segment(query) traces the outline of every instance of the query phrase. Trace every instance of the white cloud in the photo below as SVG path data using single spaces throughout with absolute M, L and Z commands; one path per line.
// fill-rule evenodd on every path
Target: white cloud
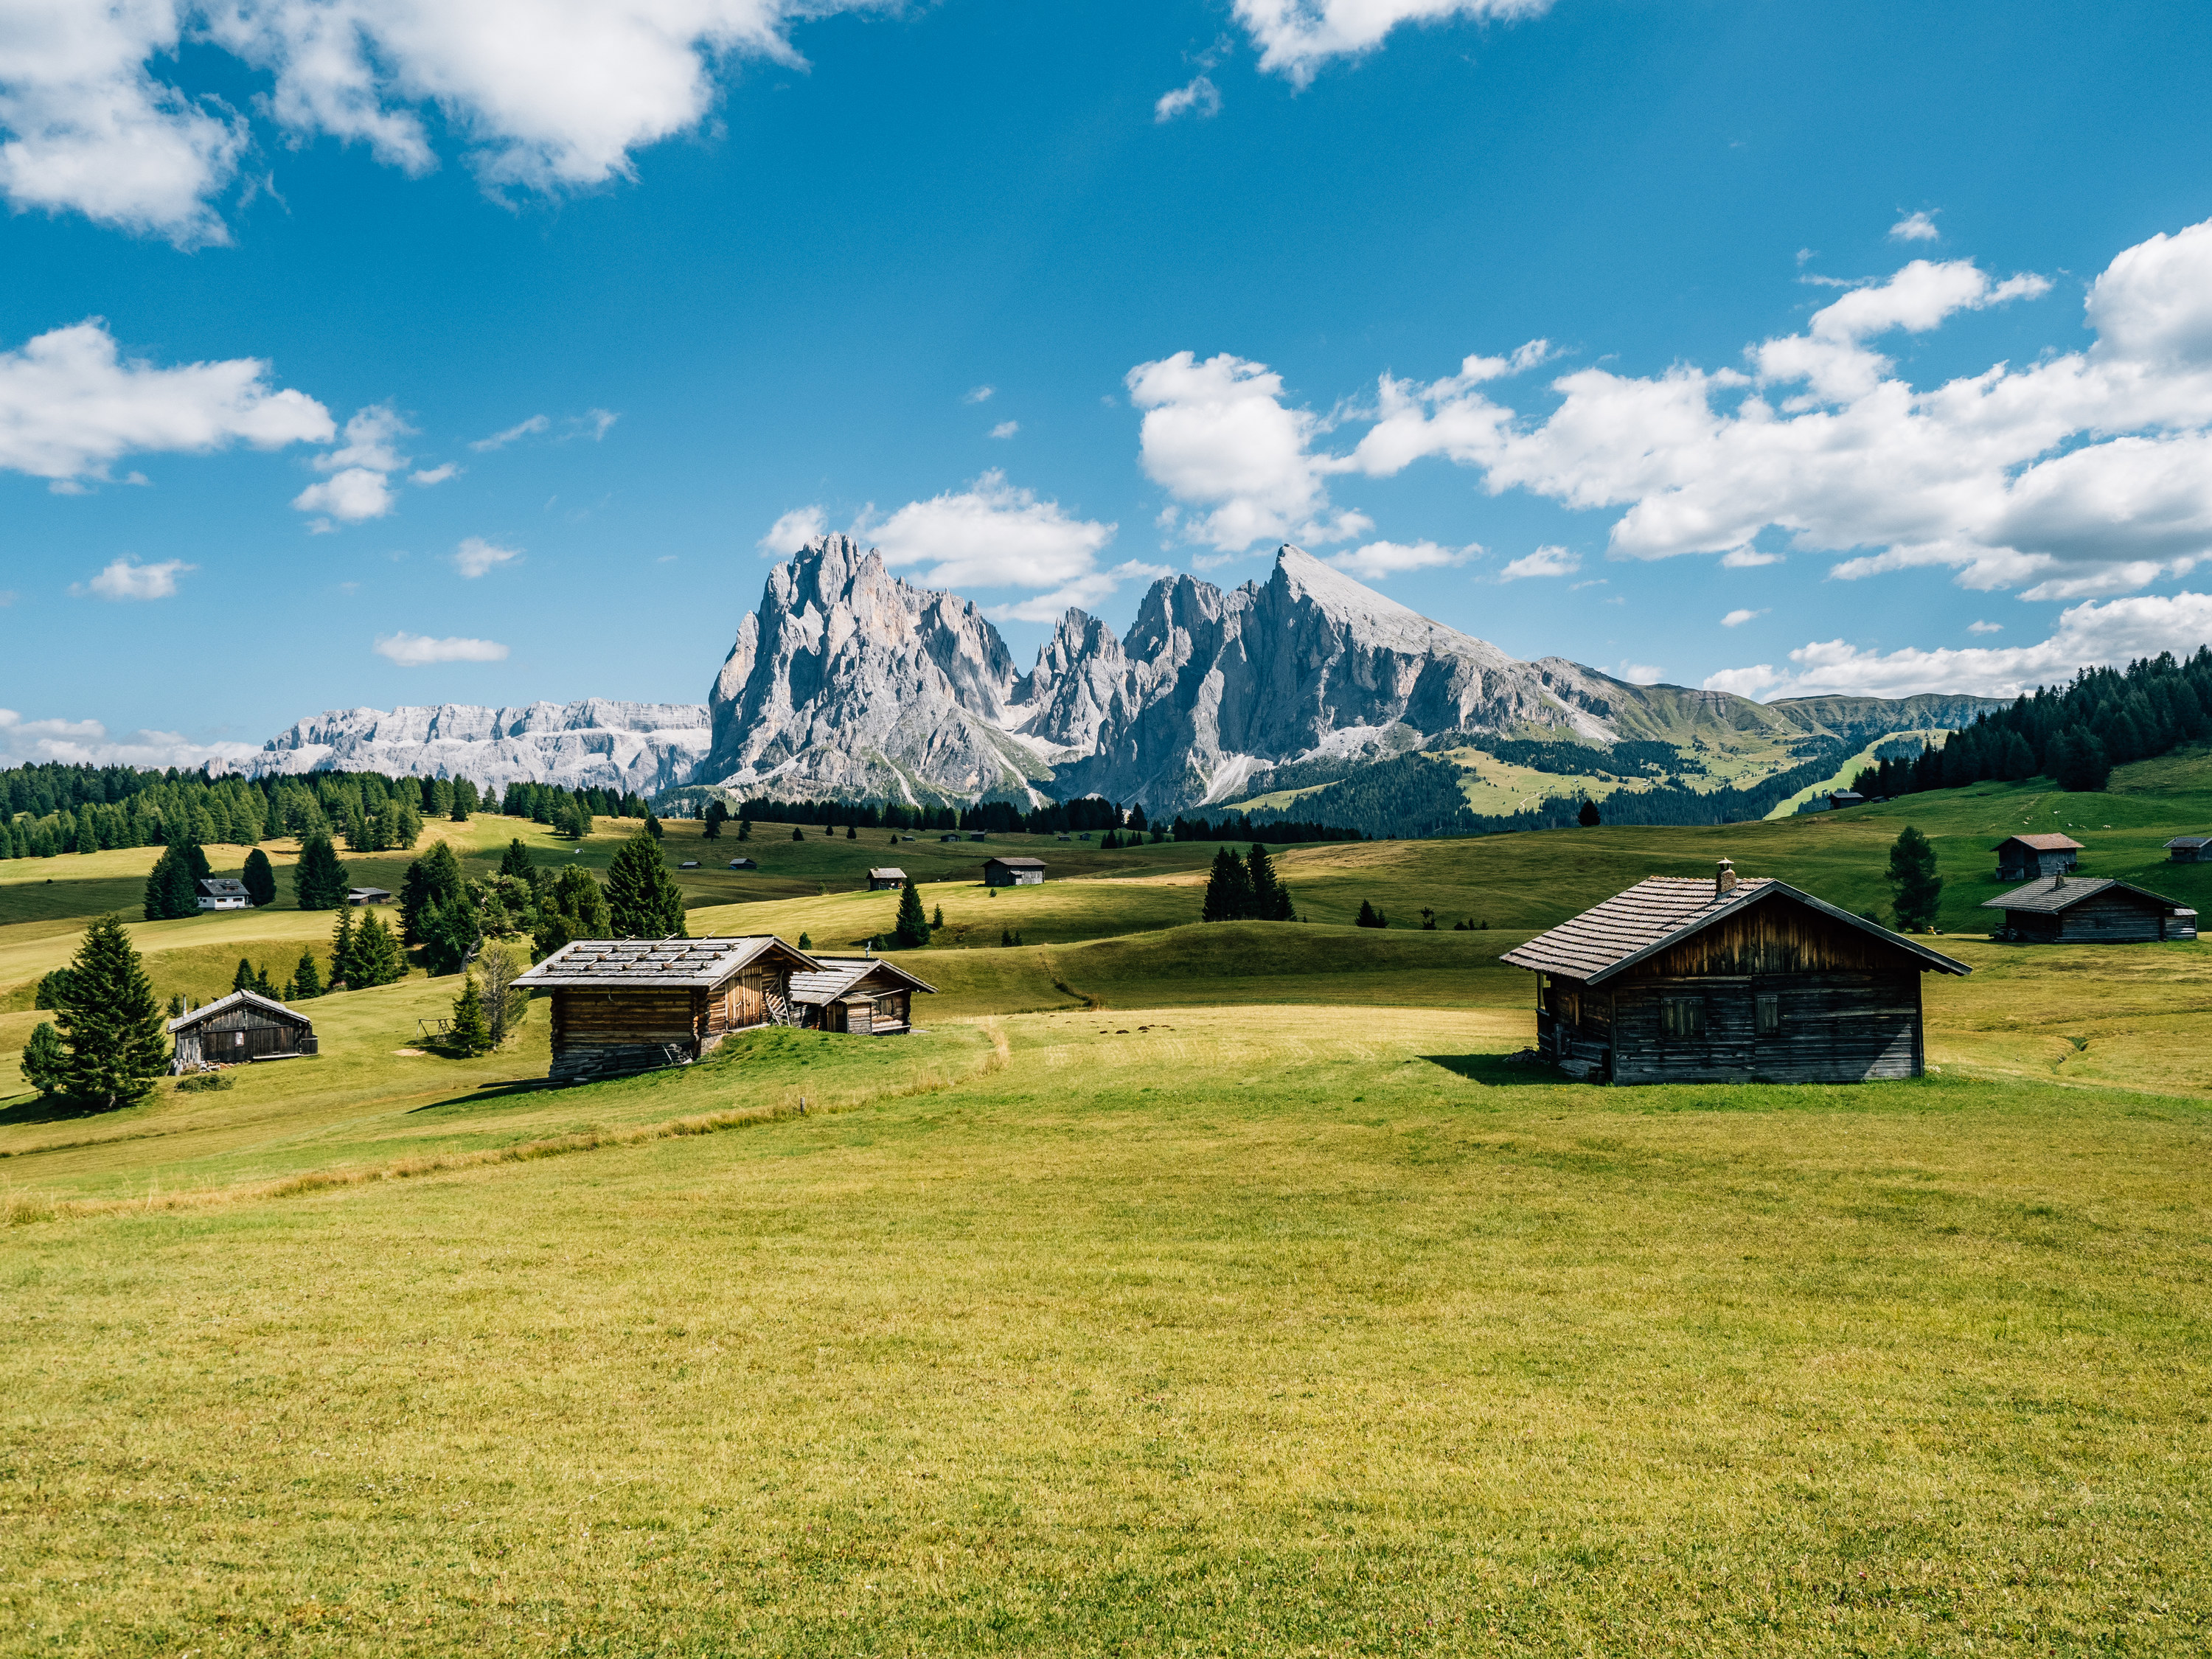
M 963 395 L 962 401 L 969 404 L 979 404 L 988 400 L 995 393 L 995 386 L 987 384 L 974 386 Z
M 374 649 L 399 666 L 410 667 L 450 662 L 492 662 L 506 659 L 509 648 L 501 643 L 479 639 L 462 637 L 432 638 L 402 631 L 377 638 Z
M 1504 582 L 1527 578 L 1557 577 L 1577 574 L 1581 567 L 1580 556 L 1558 545 L 1545 545 L 1509 562 L 1500 572 L 1498 580 Z
M 410 481 L 419 487 L 433 487 L 458 476 L 463 470 L 457 463 L 448 462 L 434 468 L 416 471 L 410 475 Z
M 1888 234 L 1891 239 L 1901 241 L 1930 241 L 1938 240 L 1940 233 L 1935 224 L 1933 213 L 1923 210 L 1907 215 L 1890 228 Z
M 1183 527 L 1183 534 L 1225 553 L 1242 551 L 1259 540 L 1321 543 L 1347 539 L 1372 526 L 1370 520 L 1354 512 L 1331 512 L 1323 473 L 1341 468 L 1310 449 L 1321 422 L 1310 412 L 1284 407 L 1282 380 L 1261 364 L 1221 354 L 1201 363 L 1188 350 L 1132 368 L 1126 378 L 1133 405 L 1146 412 L 1140 428 L 1140 454 L 1146 473 L 1180 501 L 1212 510 Z
M 1093 571 L 1070 582 L 1055 592 L 986 609 L 985 614 L 994 621 L 1056 622 L 1066 609 L 1088 609 L 1110 596 L 1123 581 L 1133 580 L 1158 580 L 1175 574 L 1171 568 L 1132 560 L 1104 570 Z
M 1203 120 L 1218 114 L 1223 104 L 1218 90 L 1207 74 L 1200 73 L 1188 83 L 1163 94 L 1155 103 L 1155 124 L 1165 124 L 1187 114 Z
M 113 561 L 82 586 L 73 585 L 70 592 L 80 594 L 88 592 L 111 601 L 149 600 L 173 596 L 177 590 L 177 577 L 198 567 L 174 559 L 143 565 L 127 554 Z
M 1765 609 L 1756 610 L 1739 608 L 1729 611 L 1721 618 L 1721 626 L 1732 629 L 1737 628 L 1769 613 Z
M 396 504 L 385 472 L 352 466 L 306 489 L 290 502 L 298 511 L 319 513 L 348 523 L 362 522 L 386 515 Z
M 80 479 L 106 480 L 112 464 L 127 453 L 208 453 L 239 441 L 269 450 L 295 442 L 325 442 L 333 435 L 331 418 L 322 405 L 298 391 L 271 389 L 266 362 L 246 358 L 161 368 L 143 361 L 123 359 L 101 319 L 94 319 L 33 337 L 20 350 L 0 352 L 0 467 L 67 485 Z
M 242 742 L 194 743 L 176 733 L 143 729 L 118 740 L 111 739 L 105 726 L 99 720 L 25 720 L 15 711 L 0 708 L 0 766 L 51 763 L 148 769 L 191 769 L 213 763 L 217 769 L 240 763 L 259 751 L 258 745 Z
M 387 403 L 366 406 L 356 412 L 344 425 L 344 446 L 317 457 L 313 464 L 319 471 L 333 471 L 347 468 L 360 468 L 386 473 L 406 465 L 408 458 L 396 450 L 396 441 L 413 432 Z
M 1660 665 L 1644 665 L 1624 661 L 1613 671 L 1617 678 L 1635 684 L 1650 685 L 1656 683 L 1662 678 Z
M 2038 644 L 2017 647 L 1905 648 L 1885 653 L 1853 647 L 1841 640 L 1810 643 L 1789 653 L 1795 671 L 1782 673 L 1767 664 L 1708 676 L 1705 687 L 1747 696 L 1851 694 L 1896 697 L 1930 691 L 2012 697 L 2040 684 L 2061 684 L 2083 666 L 2116 665 L 2167 651 L 2189 654 L 2212 640 L 2212 595 L 2184 592 L 2169 597 L 2144 595 L 2077 605 L 2063 611 L 2054 634 Z
M 607 431 L 621 418 L 618 413 L 595 407 L 582 416 L 568 417 L 569 436 L 587 436 L 594 442 L 602 441 Z
M 993 439 L 1000 440 L 1011 439 L 1019 432 L 1018 422 L 1009 420 L 997 424 L 991 430 L 988 435 Z
M 2003 631 L 2002 625 L 1982 620 L 1977 620 L 1968 625 L 1968 633 L 1984 635 L 1996 634 Z
M 439 165 L 423 117 L 469 146 L 469 161 L 488 191 L 563 191 L 634 176 L 633 151 L 702 125 L 718 96 L 716 70 L 748 58 L 802 65 L 787 35 L 793 21 L 836 11 L 888 9 L 888 0 L 605 0 L 554 7 L 514 0 L 126 0 L 112 6 L 79 0 L 11 0 L 0 65 L 0 187 L 15 208 L 76 212 L 125 229 L 164 234 L 185 246 L 228 240 L 213 204 L 232 183 L 251 136 L 245 118 L 214 100 L 194 100 L 166 80 L 181 40 L 228 52 L 271 82 L 260 109 L 289 142 L 321 135 L 365 143 L 378 161 L 417 176 Z
M 477 537 L 470 537 L 461 541 L 453 556 L 453 563 L 464 578 L 472 579 L 481 577 L 491 570 L 523 556 L 521 550 L 501 547 Z
M 906 504 L 872 529 L 856 525 L 854 534 L 870 536 L 890 568 L 927 563 L 922 580 L 929 586 L 963 591 L 969 586 L 1066 589 L 1067 586 L 1097 575 L 1096 556 L 1115 534 L 1115 525 L 1069 518 L 1057 504 L 1008 483 L 1003 473 L 994 470 L 982 474 L 970 489 Z
M 1419 570 L 1458 566 L 1483 550 L 1474 544 L 1455 550 L 1426 540 L 1407 544 L 1379 540 L 1329 557 L 1326 562 L 1364 580 L 1382 580 L 1392 575 Z
M 826 532 L 827 516 L 820 506 L 807 506 L 791 510 L 780 516 L 757 544 L 763 556 L 787 557 L 799 551 L 806 544 Z
M 1452 19 L 1514 21 L 1542 15 L 1551 0 L 1235 0 L 1234 13 L 1260 50 L 1261 69 L 1283 75 L 1298 85 L 1307 84 L 1331 58 L 1361 55 L 1378 46 L 1391 30 L 1406 22 L 1438 22 Z
M 550 427 L 550 419 L 542 413 L 527 418 L 510 428 L 481 440 L 474 441 L 469 445 L 471 449 L 480 453 L 496 451 L 524 437 L 545 433 Z
M 1750 547 L 1740 547 L 1730 550 L 1722 557 L 1721 564 L 1727 568 L 1746 568 L 1763 567 L 1784 562 L 1784 555 L 1762 551 Z

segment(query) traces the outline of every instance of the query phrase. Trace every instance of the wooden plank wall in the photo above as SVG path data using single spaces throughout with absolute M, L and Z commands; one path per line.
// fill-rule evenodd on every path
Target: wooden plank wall
M 697 1036 L 696 1001 L 703 1003 L 705 994 L 686 988 L 617 990 L 559 988 L 553 995 L 553 1037 L 556 1048 L 563 1045 L 604 1046 L 648 1043 L 690 1043 Z
M 1923 1070 L 1920 984 L 1917 971 L 1892 971 L 1716 979 L 1638 978 L 1616 988 L 1612 1007 L 1613 1074 L 1616 1082 L 1711 1081 L 1829 1082 L 1911 1078 Z M 1662 1004 L 1671 996 L 1698 999 L 1705 1009 L 1705 1032 L 1697 1038 L 1668 1037 L 1662 1028 Z M 1765 1038 L 1756 1033 L 1756 998 L 1772 994 L 1779 999 L 1779 1030 Z
M 1897 948 L 1845 924 L 1794 903 L 1756 904 L 1747 913 L 1711 926 L 1637 968 L 1636 974 L 1674 978 L 1728 975 L 1897 971 L 1916 960 Z

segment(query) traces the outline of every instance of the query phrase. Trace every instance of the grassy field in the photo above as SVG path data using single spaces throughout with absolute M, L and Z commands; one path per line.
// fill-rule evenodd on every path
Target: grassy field
M 2018 948 L 1986 940 L 1987 848 L 2017 828 L 2073 828 L 2090 873 L 2125 874 L 2212 911 L 2212 870 L 2165 867 L 2160 842 L 2212 820 L 2212 758 L 2132 767 L 2101 797 L 2002 786 L 1755 825 L 1291 848 L 1279 861 L 1308 924 L 1197 924 L 1206 844 L 1102 852 L 1044 838 L 1053 881 L 993 896 L 976 882 L 982 847 L 755 836 L 760 876 L 685 872 L 691 927 L 848 942 L 889 927 L 895 897 L 856 890 L 870 862 L 913 870 L 949 936 L 902 959 L 940 988 L 897 1042 L 765 1031 L 681 1072 L 548 1091 L 542 1011 L 500 1054 L 447 1060 L 421 1039 L 456 988 L 424 976 L 313 1004 L 322 1056 L 235 1072 L 236 1087 L 83 1117 L 37 1102 L 14 1079 L 32 984 L 152 861 L 142 852 L 0 865 L 0 1652 L 34 1654 L 2182 1654 L 2212 1647 L 2212 946 Z M 1646 873 L 1706 874 L 1721 854 L 1857 909 L 1881 905 L 1886 848 L 1905 821 L 1931 834 L 1948 875 L 1942 944 L 1977 971 L 1928 981 L 1929 1078 L 1861 1087 L 1589 1088 L 1510 1061 L 1532 1035 L 1529 976 L 1498 965 L 1501 950 Z M 325 938 L 330 918 L 283 908 L 132 927 L 162 987 Z M 520 829 L 538 857 L 605 864 L 625 825 L 577 848 L 494 818 L 437 830 L 483 864 Z M 671 861 L 736 852 L 671 823 Z M 1347 925 L 1363 897 L 1391 914 L 1386 931 Z

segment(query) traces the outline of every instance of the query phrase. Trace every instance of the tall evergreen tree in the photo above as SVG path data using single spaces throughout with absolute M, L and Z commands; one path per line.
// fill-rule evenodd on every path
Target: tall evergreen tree
M 498 872 L 501 876 L 514 877 L 526 882 L 533 880 L 534 867 L 528 849 L 520 837 L 512 839 L 501 859 Z
M 295 902 L 301 910 L 323 910 L 347 908 L 350 878 L 346 866 L 338 859 L 329 836 L 312 833 L 303 846 L 295 872 Z
M 352 945 L 352 965 L 357 977 L 349 981 L 357 990 L 393 982 L 404 978 L 407 968 L 397 937 L 374 912 L 365 915 L 355 932 Z
M 332 936 L 330 972 L 330 988 L 335 989 L 342 984 L 349 990 L 358 988 L 355 968 L 355 933 L 350 907 L 340 907 Z
M 456 856 L 447 844 L 441 841 L 425 854 L 410 862 L 404 876 L 399 897 L 402 939 L 409 945 L 423 944 L 422 918 L 432 907 L 447 908 L 465 901 L 466 878 Z
M 1388 925 L 1386 915 L 1364 898 L 1355 921 L 1355 926 L 1373 928 L 1386 928 Z
M 234 992 L 243 990 L 253 990 L 257 988 L 257 981 L 253 966 L 247 958 L 241 957 L 234 973 L 232 988 Z
M 1887 874 L 1893 893 L 1893 907 L 1899 927 L 1905 932 L 1934 926 L 1944 879 L 1938 874 L 1936 855 L 1931 843 L 1916 827 L 1907 825 L 1891 848 Z
M 488 1052 L 493 1045 L 482 996 L 476 978 L 472 975 L 465 979 L 463 989 L 453 1006 L 453 1012 L 449 1030 L 449 1041 L 465 1054 L 473 1056 Z
M 1247 859 L 1248 878 L 1252 896 L 1248 914 L 1249 919 L 1275 921 L 1291 919 L 1293 910 L 1291 895 L 1278 878 L 1264 845 L 1253 843 Z
M 1595 800 L 1585 799 L 1577 815 L 1577 822 L 1583 827 L 1597 827 L 1601 822 L 1601 812 Z
M 660 820 L 649 811 L 646 816 L 644 828 L 646 833 L 657 842 L 664 837 L 665 831 Z
M 164 850 L 147 878 L 143 904 L 146 921 L 177 919 L 198 915 L 198 889 L 181 848 L 173 846 Z
M 276 890 L 275 873 L 268 855 L 257 845 L 248 852 L 245 860 L 241 878 L 250 901 L 257 908 L 273 903 Z
M 1250 914 L 1253 897 L 1251 875 L 1244 861 L 1238 859 L 1233 851 L 1224 845 L 1218 850 L 1212 866 L 1202 904 L 1201 917 L 1206 921 L 1227 921 L 1243 920 Z
M 680 892 L 665 867 L 657 842 L 649 829 L 641 829 L 622 844 L 610 865 L 605 888 L 614 937 L 632 939 L 687 938 Z
M 97 837 L 94 829 L 91 813 L 88 811 L 78 814 L 73 851 L 81 854 L 96 852 L 99 848 Z
M 550 884 L 540 902 L 534 943 L 540 957 L 550 955 L 576 939 L 603 939 L 615 936 L 604 889 L 588 872 L 574 865 L 563 868 Z
M 931 928 L 915 880 L 910 876 L 903 884 L 891 941 L 894 948 L 903 950 L 921 949 L 930 942 Z
M 58 1012 L 64 1044 L 68 1052 L 63 1092 L 76 1101 L 100 1109 L 112 1109 L 143 1099 L 166 1069 L 168 1056 L 161 1012 L 141 962 L 118 915 L 99 917 L 88 927 L 72 963 L 73 993 L 70 1005 Z
M 718 798 L 709 801 L 704 813 L 702 839 L 719 839 L 721 834 L 722 825 L 727 821 L 729 815 L 727 806 Z
M 2063 789 L 2071 792 L 2093 792 L 2104 790 L 2109 780 L 2112 763 L 2105 746 L 2095 734 L 2079 726 L 2066 728 L 2051 744 L 2048 757 L 2048 769 Z
M 40 1022 L 34 1029 L 21 1055 L 20 1071 L 22 1080 L 39 1090 L 41 1095 L 51 1098 L 62 1093 L 66 1084 L 68 1055 L 58 1033 L 52 1022 Z
M 304 948 L 287 989 L 286 1001 L 313 1000 L 324 994 L 317 964 L 311 951 Z

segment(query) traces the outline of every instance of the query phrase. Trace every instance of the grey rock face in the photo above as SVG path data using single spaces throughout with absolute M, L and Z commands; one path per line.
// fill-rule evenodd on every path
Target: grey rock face
M 250 776 L 330 770 L 376 771 L 387 775 L 469 779 L 504 787 L 519 781 L 650 793 L 688 781 L 709 747 L 708 710 L 701 705 L 634 703 L 592 699 L 567 704 L 538 702 L 514 708 L 462 705 L 333 710 L 297 723 L 268 743 L 243 769 Z

